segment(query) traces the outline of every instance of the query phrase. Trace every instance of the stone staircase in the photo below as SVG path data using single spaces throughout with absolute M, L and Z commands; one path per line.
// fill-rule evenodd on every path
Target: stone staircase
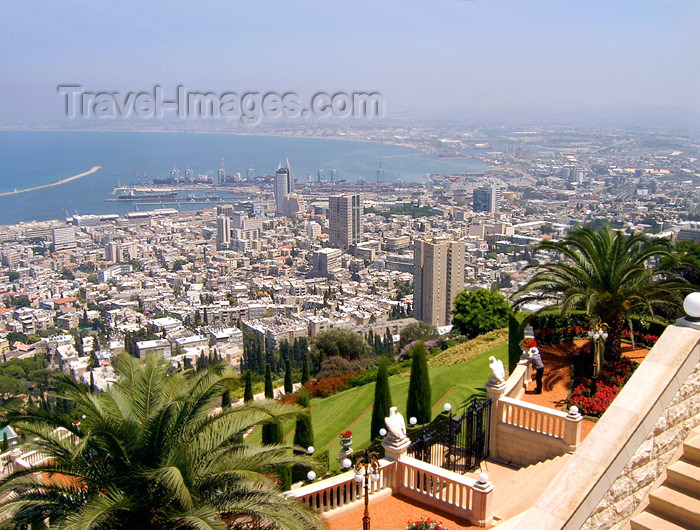
M 646 509 L 630 521 L 631 530 L 668 530 L 693 529 L 700 530 L 700 429 L 694 429 L 683 444 L 683 453 L 680 459 L 667 468 L 667 477 L 661 486 L 649 493 L 649 504 Z
M 570 458 L 571 454 L 565 454 L 548 460 L 516 469 L 502 466 L 492 462 L 487 463 L 489 477 L 494 486 L 493 511 L 496 522 L 509 519 L 526 510 L 553 479 Z M 473 478 L 478 478 L 476 473 Z

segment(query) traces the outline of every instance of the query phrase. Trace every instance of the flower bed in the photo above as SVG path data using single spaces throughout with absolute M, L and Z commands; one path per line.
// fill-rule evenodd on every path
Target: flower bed
M 597 391 L 593 395 L 593 377 L 584 377 L 576 378 L 573 385 L 573 390 L 568 399 L 569 407 L 576 405 L 584 415 L 599 417 L 604 413 L 639 364 L 624 357 L 617 361 L 604 363 L 602 371 L 597 384 Z
M 660 336 L 648 333 L 643 333 L 639 331 L 634 331 L 634 337 L 636 345 L 640 345 L 651 348 L 658 340 Z M 622 334 L 623 340 L 630 341 L 630 331 L 627 329 L 623 329 Z
M 413 521 L 409 520 L 407 526 L 405 530 L 448 530 L 446 526 L 441 523 L 432 522 L 430 517 L 426 520 L 420 519 L 422 520 Z

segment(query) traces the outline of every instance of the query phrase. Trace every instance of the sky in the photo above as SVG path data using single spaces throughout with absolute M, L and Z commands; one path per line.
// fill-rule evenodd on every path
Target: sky
M 70 0 L 58 1 L 0 2 L 0 126 L 64 120 L 64 99 L 55 88 L 61 84 L 76 84 L 93 91 L 125 92 L 151 90 L 156 83 L 172 94 L 180 84 L 191 90 L 222 92 L 292 91 L 304 96 L 320 92 L 379 92 L 383 95 L 387 117 L 456 118 L 532 113 L 553 114 L 562 113 L 653 112 L 672 108 L 678 115 L 700 113 L 700 3 L 696 0 L 384 0 L 344 2 L 332 0 L 270 0 L 135 2 L 104 3 Z

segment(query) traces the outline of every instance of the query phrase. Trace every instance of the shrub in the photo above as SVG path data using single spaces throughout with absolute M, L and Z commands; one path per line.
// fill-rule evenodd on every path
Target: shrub
M 300 396 L 296 393 L 286 393 L 281 396 L 278 401 L 283 404 L 294 404 L 298 403 L 299 397 Z
M 353 372 L 353 364 L 348 360 L 339 356 L 334 356 L 324 359 L 321 365 L 321 368 L 317 375 L 317 379 L 322 379 L 339 376 L 345 374 Z
M 349 388 L 348 381 L 352 376 L 351 374 L 344 374 L 338 376 L 326 378 L 321 380 L 310 382 L 312 381 L 307 382 L 304 386 L 311 397 L 328 397 Z

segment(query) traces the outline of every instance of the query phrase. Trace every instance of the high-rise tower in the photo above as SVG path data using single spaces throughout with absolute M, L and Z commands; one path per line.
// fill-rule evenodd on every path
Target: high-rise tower
M 500 189 L 494 186 L 489 187 L 481 187 L 474 190 L 473 195 L 473 210 L 477 212 L 483 212 L 494 213 L 498 211 L 500 199 Z
M 363 212 L 362 199 L 359 194 L 344 194 L 346 195 L 331 196 L 329 199 L 329 242 L 331 246 L 347 250 L 361 241 L 362 231 L 362 218 Z
M 276 171 L 275 180 L 275 195 L 276 211 L 277 215 L 284 215 L 284 196 L 294 192 L 294 183 L 293 174 L 288 159 L 285 168 L 280 164 Z
M 216 244 L 217 250 L 225 250 L 230 248 L 231 240 L 231 218 L 227 215 L 219 215 L 217 218 L 217 223 Z
M 451 314 L 453 300 L 464 287 L 465 247 L 463 242 L 450 240 L 446 238 L 436 238 L 424 240 L 417 240 L 414 244 L 414 317 L 436 326 L 448 325 L 451 321 Z

